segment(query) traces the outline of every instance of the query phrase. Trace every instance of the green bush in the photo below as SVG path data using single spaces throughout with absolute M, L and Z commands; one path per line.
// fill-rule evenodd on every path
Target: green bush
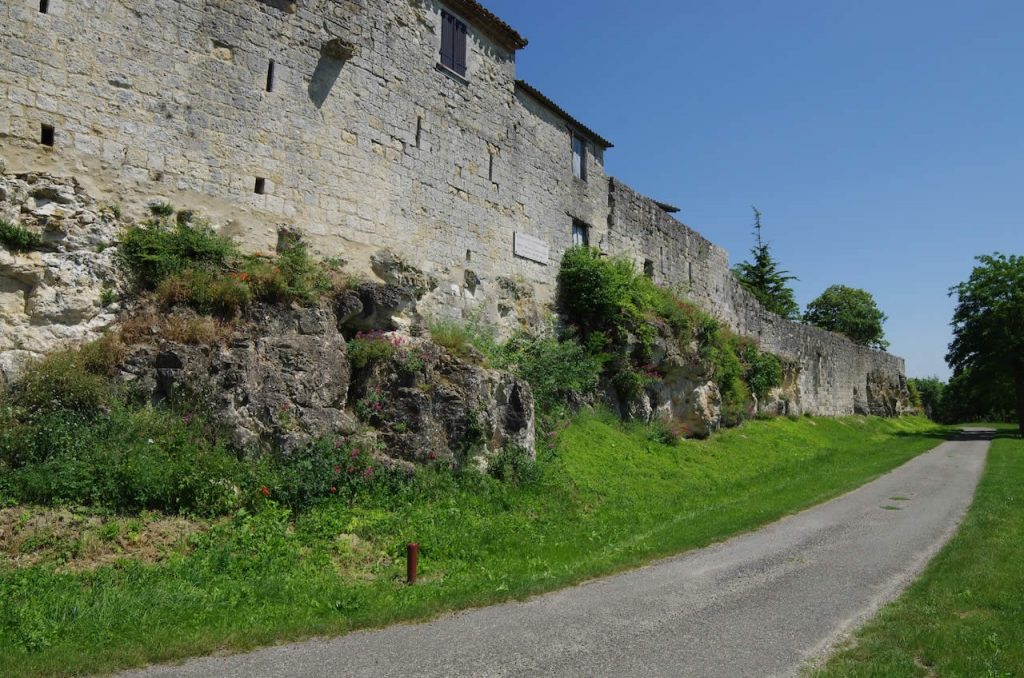
M 517 485 L 526 485 L 537 481 L 542 474 L 541 468 L 530 456 L 528 451 L 516 446 L 510 446 L 504 448 L 488 462 L 488 474 L 499 480 Z
M 231 263 L 239 257 L 237 249 L 230 240 L 216 234 L 207 224 L 194 221 L 171 225 L 158 221 L 150 221 L 140 226 L 130 228 L 123 236 L 119 252 L 122 261 L 144 289 L 155 289 L 163 281 L 171 276 L 182 275 L 188 270 L 226 271 Z
M 627 259 L 602 257 L 598 250 L 591 248 L 572 248 L 565 253 L 559 275 L 558 305 L 565 318 L 580 331 L 584 342 L 606 367 L 605 374 L 621 399 L 628 400 L 639 396 L 651 380 L 659 377 L 646 365 L 658 333 L 656 323 L 667 324 L 678 339 L 680 350 L 688 354 L 696 344 L 696 359 L 707 364 L 723 398 L 723 422 L 733 426 L 750 415 L 751 393 L 763 398 L 782 381 L 782 365 L 778 358 L 759 351 L 753 342 L 740 338 L 725 328 L 714 318 L 636 271 Z
M 353 367 L 361 369 L 372 363 L 390 360 L 396 354 L 397 348 L 381 331 L 366 333 L 359 332 L 347 345 L 349 360 Z
M 589 351 L 572 338 L 560 341 L 553 337 L 537 337 L 526 334 L 517 334 L 488 357 L 496 368 L 512 370 L 529 383 L 534 396 L 536 408 L 541 413 L 563 412 L 567 402 L 580 399 L 593 391 L 597 384 L 602 370 L 602 358 Z
M 9 250 L 17 252 L 24 252 L 38 249 L 42 243 L 41 238 L 38 234 L 23 226 L 8 221 L 0 218 L 0 243 Z
M 430 323 L 429 328 L 431 339 L 437 344 L 445 348 L 454 355 L 462 357 L 467 356 L 467 349 L 470 345 L 470 332 L 465 326 L 453 321 L 435 321 Z
M 156 296 L 166 306 L 186 304 L 201 312 L 229 317 L 248 307 L 252 300 L 252 292 L 247 282 L 238 275 L 224 274 L 217 274 L 201 269 L 188 269 L 181 273 L 169 276 L 160 281 L 156 289 Z
M 57 411 L 67 411 L 86 414 L 97 413 L 108 405 L 110 400 L 110 387 L 103 377 L 88 370 L 87 356 L 75 351 L 59 351 L 51 354 L 27 366 L 20 378 L 10 387 L 7 396 L 11 404 L 33 414 Z

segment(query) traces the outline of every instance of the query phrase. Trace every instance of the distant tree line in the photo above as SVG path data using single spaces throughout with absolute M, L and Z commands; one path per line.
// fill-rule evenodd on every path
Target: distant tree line
M 762 237 L 761 212 L 753 206 L 755 243 L 751 250 L 751 261 L 740 262 L 732 270 L 739 283 L 754 295 L 766 309 L 790 320 L 799 320 L 846 336 L 857 343 L 884 351 L 889 345 L 885 339 L 883 326 L 886 316 L 878 307 L 872 295 L 867 291 L 842 285 L 832 285 L 818 297 L 809 303 L 802 317 L 789 281 L 799 280 L 781 268 L 771 253 L 769 245 Z

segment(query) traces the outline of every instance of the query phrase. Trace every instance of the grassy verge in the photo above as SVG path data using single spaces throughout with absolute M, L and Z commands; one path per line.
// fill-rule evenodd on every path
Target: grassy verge
M 815 676 L 830 676 L 1018 676 L 1024 674 L 1024 518 L 1024 442 L 1003 423 L 999 438 L 994 442 L 974 502 L 956 535 L 901 598 L 888 606 Z
M 937 444 L 945 431 L 922 419 L 845 418 L 754 421 L 705 441 L 686 441 L 670 446 L 657 442 L 657 431 L 641 426 L 626 426 L 599 415 L 584 415 L 557 434 L 556 453 L 539 462 L 539 477 L 518 484 L 469 473 L 457 478 L 446 472 L 423 470 L 414 481 L 371 495 L 352 506 L 341 500 L 317 505 L 297 517 L 270 502 L 257 511 L 243 511 L 188 538 L 186 547 L 153 565 L 129 560 L 84 571 L 48 564 L 16 568 L 7 560 L 0 568 L 0 664 L 8 676 L 68 675 L 109 670 L 227 649 L 236 649 L 432 616 L 442 611 L 528 596 L 725 538 L 852 489 Z M 411 588 L 402 584 L 404 543 L 421 542 L 421 584 Z

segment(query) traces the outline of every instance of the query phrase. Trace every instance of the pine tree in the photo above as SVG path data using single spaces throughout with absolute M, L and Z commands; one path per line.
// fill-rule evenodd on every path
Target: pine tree
M 778 264 L 771 255 L 768 244 L 762 238 L 761 212 L 753 206 L 755 221 L 755 244 L 751 251 L 753 262 L 742 262 L 733 267 L 733 273 L 741 284 L 748 290 L 769 310 L 787 319 L 794 320 L 799 319 L 799 306 L 795 300 L 793 291 L 787 283 L 798 278 L 788 275 L 788 271 L 779 270 Z

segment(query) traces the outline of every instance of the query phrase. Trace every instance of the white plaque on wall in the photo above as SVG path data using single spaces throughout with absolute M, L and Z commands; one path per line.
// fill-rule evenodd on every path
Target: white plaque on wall
M 514 254 L 521 257 L 546 265 L 549 263 L 549 247 L 545 242 L 535 237 L 519 232 L 514 232 Z

